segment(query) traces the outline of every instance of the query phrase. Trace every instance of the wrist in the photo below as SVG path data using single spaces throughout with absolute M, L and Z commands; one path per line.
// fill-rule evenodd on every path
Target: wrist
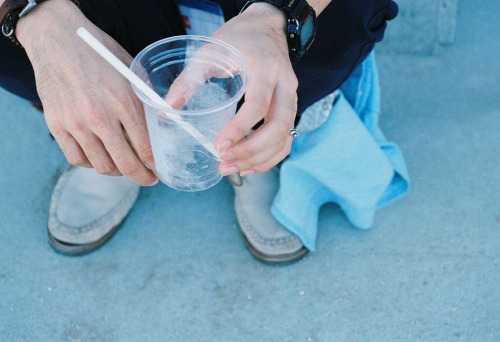
M 54 27 L 69 22 L 67 18 L 72 13 L 80 13 L 78 8 L 79 2 L 78 0 L 48 0 L 35 4 L 26 14 L 16 18 L 15 29 L 12 41 L 25 46 L 37 41 L 43 36 L 41 35 L 49 34 Z
M 258 18 L 265 18 L 266 23 L 273 26 L 281 32 L 285 29 L 286 23 L 287 18 L 283 11 L 274 5 L 269 3 L 263 2 L 258 2 L 250 4 L 247 8 L 243 8 L 244 12 L 240 12 L 240 14 L 246 14 L 254 16 Z
M 269 4 L 282 12 L 285 16 L 282 20 L 285 25 L 283 32 L 286 37 L 289 51 L 289 55 L 292 62 L 296 62 L 305 54 L 312 44 L 314 40 L 316 32 L 316 13 L 313 7 L 305 0 L 249 0 L 242 9 L 240 13 L 245 11 L 256 5 Z

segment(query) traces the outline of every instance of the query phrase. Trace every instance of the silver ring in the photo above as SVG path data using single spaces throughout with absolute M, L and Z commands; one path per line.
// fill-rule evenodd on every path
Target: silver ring
M 293 140 L 294 139 L 298 136 L 298 134 L 296 130 L 292 128 L 292 129 L 289 130 L 289 135 L 292 136 Z

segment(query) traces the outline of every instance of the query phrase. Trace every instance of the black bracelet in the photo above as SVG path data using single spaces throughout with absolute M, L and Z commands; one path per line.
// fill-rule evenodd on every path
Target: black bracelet
M 18 20 L 22 17 L 26 15 L 39 4 L 48 0 L 6 0 L 0 8 L 0 20 L 1 30 L 3 35 L 11 40 L 15 45 L 22 47 L 15 34 L 15 31 Z M 69 0 L 72 2 L 79 8 L 80 8 L 79 0 Z

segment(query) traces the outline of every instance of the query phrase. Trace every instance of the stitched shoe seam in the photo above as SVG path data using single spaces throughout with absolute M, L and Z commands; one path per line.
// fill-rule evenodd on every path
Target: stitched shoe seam
M 242 217 L 240 218 L 242 222 L 241 223 L 245 226 L 244 232 L 250 234 L 252 238 L 258 242 L 269 246 L 280 245 L 284 245 L 299 239 L 290 232 L 289 231 L 290 236 L 286 237 L 276 238 L 266 238 L 259 234 L 257 230 L 253 228 L 248 217 L 243 209 L 242 202 L 237 197 L 237 205 L 241 208 L 240 212 Z
M 103 215 L 98 218 L 92 222 L 83 226 L 74 226 L 66 224 L 61 222 L 56 212 L 54 213 L 54 217 L 60 226 L 66 228 L 73 230 L 78 230 L 79 233 L 89 232 L 102 225 L 104 220 L 105 222 L 110 216 L 114 215 L 114 213 L 117 209 L 123 203 L 130 200 L 134 196 L 132 193 L 135 189 L 131 189 L 123 195 L 122 199 Z
M 54 215 L 53 219 L 60 228 L 66 229 L 77 230 L 79 234 L 91 231 L 102 224 L 102 221 L 105 221 L 110 216 L 112 216 L 117 207 L 126 201 L 128 201 L 134 197 L 136 189 L 134 188 L 129 189 L 123 196 L 109 211 L 92 222 L 83 226 L 72 226 L 61 222 L 57 214 L 61 197 L 62 190 L 66 185 L 74 174 L 74 169 L 69 169 L 70 174 L 63 178 L 57 188 L 55 195 L 53 215 Z

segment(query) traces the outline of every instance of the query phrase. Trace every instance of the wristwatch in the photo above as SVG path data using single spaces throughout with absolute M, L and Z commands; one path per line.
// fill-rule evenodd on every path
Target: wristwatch
M 11 40 L 15 44 L 20 46 L 19 42 L 16 37 L 15 34 L 16 25 L 18 20 L 30 12 L 39 4 L 47 0 L 5 0 L 0 7 L 0 23 L 1 31 L 3 35 Z M 72 2 L 79 8 L 79 0 L 69 0 Z
M 274 5 L 283 11 L 284 11 L 287 17 L 287 26 L 286 31 L 290 57 L 293 62 L 298 61 L 310 47 L 314 40 L 316 32 L 316 14 L 313 8 L 308 4 L 306 0 L 249 0 L 244 6 L 240 13 L 242 12 L 252 4 L 258 2 L 266 2 Z

